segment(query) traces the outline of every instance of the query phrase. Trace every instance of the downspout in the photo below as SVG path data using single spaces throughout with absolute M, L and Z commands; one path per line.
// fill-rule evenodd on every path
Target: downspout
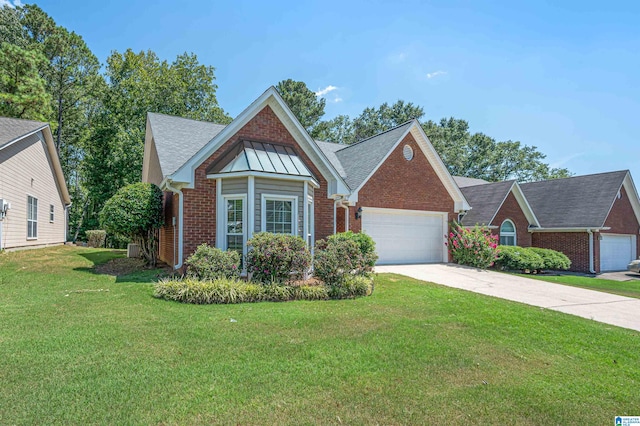
M 590 229 L 588 229 L 587 232 L 589 236 L 589 272 L 593 274 L 595 274 L 596 273 L 594 269 L 594 240 L 593 231 Z
M 70 203 L 65 205 L 64 209 L 65 211 L 64 216 L 65 214 L 65 243 L 69 241 L 69 238 L 70 234 L 68 226 L 69 226 L 69 215 L 70 209 L 73 203 L 71 201 Z
M 335 235 L 337 230 L 336 221 L 337 209 L 338 199 L 336 199 L 334 200 L 333 211 L 333 234 Z
M 170 180 L 166 180 L 165 185 L 166 189 L 178 195 L 179 201 L 178 224 L 178 261 L 174 264 L 174 269 L 177 270 L 181 268 L 183 263 L 183 193 L 179 190 L 171 185 Z M 174 233 L 174 254 L 175 252 L 175 231 Z

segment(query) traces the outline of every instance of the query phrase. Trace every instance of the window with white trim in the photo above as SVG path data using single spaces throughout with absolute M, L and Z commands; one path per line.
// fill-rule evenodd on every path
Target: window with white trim
M 27 239 L 37 239 L 37 216 L 38 202 L 37 198 L 31 196 L 27 196 Z
M 297 204 L 297 197 L 293 196 L 270 196 L 262 194 L 262 230 L 266 232 L 286 234 L 296 234 Z
M 242 257 L 245 243 L 244 239 L 245 233 L 245 212 L 244 208 L 245 201 L 244 197 L 232 198 L 225 197 L 226 209 L 226 226 L 225 249 L 237 251 Z
M 511 220 L 507 219 L 502 224 L 500 228 L 500 245 L 515 246 L 516 244 L 516 229 L 514 224 Z
M 54 222 L 55 216 L 55 210 L 54 205 L 50 205 L 49 217 L 49 221 L 52 223 Z

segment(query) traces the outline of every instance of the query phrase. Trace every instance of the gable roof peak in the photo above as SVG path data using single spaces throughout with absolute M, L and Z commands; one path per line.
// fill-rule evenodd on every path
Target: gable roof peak
M 403 127 L 414 122 L 417 122 L 417 119 L 414 118 L 398 125 L 371 136 L 356 142 L 345 146 L 340 149 L 341 150 L 345 150 L 352 147 L 356 146 L 362 143 L 378 137 Z

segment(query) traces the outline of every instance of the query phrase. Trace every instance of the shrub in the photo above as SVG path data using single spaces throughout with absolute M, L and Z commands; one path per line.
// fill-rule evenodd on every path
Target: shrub
M 233 279 L 220 278 L 215 280 L 199 280 L 187 277 L 183 279 L 164 279 L 155 284 L 154 291 L 154 297 L 186 303 L 199 304 L 230 304 L 246 302 L 256 302 L 262 300 L 262 286 Z
M 311 255 L 304 240 L 300 237 L 286 234 L 276 234 L 261 232 L 254 235 L 247 243 L 249 250 L 246 261 L 247 271 L 251 275 L 253 280 L 264 284 L 281 283 L 302 279 L 311 266 Z
M 328 296 L 333 299 L 353 298 L 359 296 L 366 296 L 372 294 L 373 290 L 373 278 L 368 276 L 360 276 L 350 275 L 340 282 L 328 286 Z
M 496 264 L 500 269 L 507 270 L 517 270 L 533 272 L 542 269 L 544 266 L 544 261 L 542 257 L 530 249 L 514 246 L 499 246 L 499 252 Z
M 158 186 L 148 183 L 139 182 L 119 189 L 114 196 L 107 201 L 99 215 L 101 226 L 109 233 L 127 237 L 140 246 L 141 254 L 148 264 L 155 266 L 157 262 L 158 229 L 163 225 L 162 208 L 163 193 Z
M 202 280 L 211 280 L 219 278 L 230 278 L 239 277 L 240 273 L 240 256 L 238 252 L 233 250 L 225 251 L 218 248 L 212 247 L 205 243 L 197 247 L 196 251 L 186 260 L 187 270 L 187 276 L 194 278 L 198 278 Z
M 466 265 L 482 269 L 492 266 L 497 258 L 498 252 L 497 236 L 491 234 L 489 228 L 477 226 L 471 229 L 466 228 L 457 223 L 452 223 L 447 243 L 450 254 L 455 262 L 462 265 Z
M 358 276 L 368 276 L 372 271 L 378 257 L 375 251 L 375 244 L 369 235 L 350 232 L 339 233 L 317 242 L 314 260 L 314 275 L 326 284 L 331 286 L 343 284 L 346 278 L 353 275 Z
M 102 230 L 87 230 L 86 232 L 87 242 L 88 246 L 96 248 L 99 247 L 104 247 L 107 235 L 106 231 Z
M 571 265 L 571 260 L 564 254 L 558 251 L 548 249 L 532 247 L 528 250 L 530 250 L 539 255 L 543 259 L 544 265 L 542 269 L 551 270 L 567 270 Z
M 327 286 L 321 285 L 314 286 L 302 285 L 304 286 L 293 287 L 292 290 L 293 299 L 300 300 L 325 300 L 329 298 L 329 294 Z

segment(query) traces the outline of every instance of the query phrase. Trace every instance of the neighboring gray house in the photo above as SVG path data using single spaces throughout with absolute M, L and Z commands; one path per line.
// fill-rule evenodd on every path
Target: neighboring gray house
M 12 118 L 0 117 L 0 249 L 8 249 L 38 247 L 65 243 L 67 234 L 67 210 L 71 203 L 49 125 L 46 123 Z

